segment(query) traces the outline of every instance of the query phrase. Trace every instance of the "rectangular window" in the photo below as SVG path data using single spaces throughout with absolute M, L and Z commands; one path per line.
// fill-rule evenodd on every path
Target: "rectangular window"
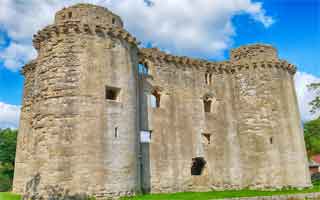
M 118 88 L 106 86 L 105 97 L 108 100 L 119 101 L 120 92 L 120 88 Z

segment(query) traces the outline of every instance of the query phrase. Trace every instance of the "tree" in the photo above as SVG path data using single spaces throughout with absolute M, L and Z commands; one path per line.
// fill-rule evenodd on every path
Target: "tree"
M 10 189 L 12 183 L 14 172 L 15 157 L 17 138 L 18 131 L 16 130 L 7 129 L 1 130 L 0 128 L 0 190 L 6 190 Z
M 314 113 L 320 110 L 320 83 L 314 83 L 309 85 L 308 86 L 309 90 L 315 91 L 317 96 L 316 96 L 314 100 L 310 102 L 311 107 L 312 105 L 311 112 Z
M 313 155 L 318 154 L 320 153 L 320 118 L 318 118 L 318 119 L 307 122 L 304 125 L 304 134 L 307 151 L 308 156 L 310 159 Z

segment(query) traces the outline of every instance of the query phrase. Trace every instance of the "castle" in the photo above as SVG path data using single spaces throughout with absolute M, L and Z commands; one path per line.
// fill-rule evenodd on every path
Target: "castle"
M 77 4 L 57 12 L 54 24 L 46 27 L 34 36 L 33 43 L 38 53 L 38 57 L 25 66 L 22 71 L 25 77 L 23 102 L 17 148 L 13 191 L 32 197 L 49 195 L 48 190 L 56 187 L 71 194 L 87 193 L 98 198 L 131 195 L 141 192 L 150 193 L 189 191 L 206 191 L 214 189 L 268 188 L 295 187 L 306 187 L 311 186 L 302 128 L 297 103 L 293 79 L 296 69 L 292 64 L 278 58 L 276 49 L 268 45 L 257 44 L 244 46 L 231 50 L 229 61 L 214 62 L 170 55 L 155 48 L 138 48 L 139 42 L 124 29 L 121 18 L 103 7 L 87 4 Z

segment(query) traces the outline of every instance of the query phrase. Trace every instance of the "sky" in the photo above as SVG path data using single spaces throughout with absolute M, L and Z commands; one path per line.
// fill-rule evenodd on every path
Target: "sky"
M 320 53 L 320 0 L 188 0 L 65 0 L 0 0 L 0 128 L 18 128 L 19 114 L 22 101 L 23 83 L 23 77 L 19 72 L 24 65 L 38 56 L 32 45 L 32 35 L 45 26 L 53 23 L 54 13 L 63 8 L 81 2 L 91 3 L 104 6 L 120 16 L 124 20 L 125 28 L 140 40 L 143 46 L 152 46 L 157 47 L 169 53 L 213 60 L 224 60 L 229 58 L 229 51 L 233 48 L 252 43 L 266 43 L 275 46 L 278 50 L 280 58 L 285 59 L 299 67 L 295 79 L 296 88 L 302 120 L 307 121 L 319 116 L 319 112 L 311 115 L 308 103 L 315 97 L 315 93 L 307 89 L 307 85 L 314 82 L 320 82 L 320 62 L 318 61 Z

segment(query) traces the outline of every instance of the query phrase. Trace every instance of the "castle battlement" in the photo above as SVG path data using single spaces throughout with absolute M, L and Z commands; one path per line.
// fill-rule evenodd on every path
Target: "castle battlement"
M 141 43 L 139 41 L 123 28 L 106 24 L 101 25 L 101 24 L 92 23 L 88 24 L 84 23 L 79 23 L 76 21 L 65 21 L 65 22 L 48 26 L 43 29 L 33 36 L 33 41 L 34 47 L 38 50 L 49 41 L 72 34 L 83 34 L 94 35 L 102 38 L 108 35 L 114 37 L 124 40 L 133 45 L 137 46 Z
M 206 69 L 207 71 L 223 73 L 234 73 L 238 72 L 243 69 L 255 69 L 259 67 L 264 68 L 277 68 L 285 70 L 294 75 L 296 71 L 296 67 L 284 60 L 279 59 L 274 57 L 269 57 L 266 55 L 277 53 L 274 47 L 267 45 L 253 44 L 231 50 L 231 61 L 225 61 L 217 62 L 200 59 L 191 58 L 183 56 L 177 56 L 165 53 L 157 48 L 146 48 L 140 49 L 139 56 L 140 54 L 140 63 L 148 65 L 148 60 L 150 60 L 154 63 L 160 66 L 164 63 L 169 63 L 191 67 L 199 69 Z M 234 59 L 238 57 L 242 59 Z M 265 56 L 268 59 L 264 59 Z
M 57 12 L 54 23 L 44 28 L 34 35 L 33 44 L 38 53 L 37 58 L 24 66 L 21 72 L 25 76 L 23 98 L 17 147 L 13 192 L 23 194 L 25 199 L 51 199 L 58 192 L 70 195 L 70 200 L 77 196 L 87 195 L 94 196 L 100 199 L 134 195 L 141 192 L 150 193 L 193 191 L 205 191 L 229 189 L 258 188 L 308 187 L 311 183 L 307 165 L 306 154 L 293 77 L 297 67 L 279 58 L 276 48 L 263 44 L 252 44 L 230 50 L 230 60 L 218 62 L 168 54 L 156 48 L 139 48 L 139 42 L 135 37 L 123 28 L 123 23 L 120 17 L 103 7 L 87 4 L 77 4 Z

